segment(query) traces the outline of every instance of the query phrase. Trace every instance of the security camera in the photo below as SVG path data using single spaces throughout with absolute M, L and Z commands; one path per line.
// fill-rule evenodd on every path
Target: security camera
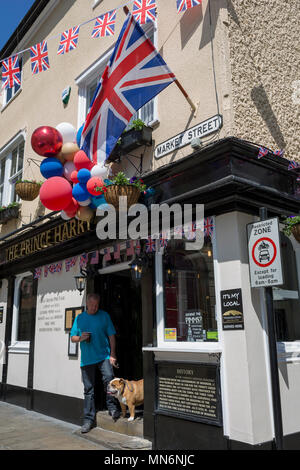
M 191 141 L 191 147 L 194 149 L 198 149 L 202 147 L 202 142 L 200 138 L 198 136 L 197 138 L 193 138 Z

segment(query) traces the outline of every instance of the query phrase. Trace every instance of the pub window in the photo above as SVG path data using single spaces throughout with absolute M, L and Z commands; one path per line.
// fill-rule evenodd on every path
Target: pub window
M 18 313 L 17 336 L 17 341 L 30 341 L 31 333 L 31 320 L 34 313 L 36 304 L 36 300 L 33 289 L 33 275 L 27 276 L 22 279 L 19 286 L 19 298 Z
M 215 293 L 213 259 L 213 251 L 211 242 L 207 239 L 201 251 L 186 251 L 184 242 L 173 240 L 173 248 L 168 247 L 164 256 L 164 314 L 165 324 L 164 337 L 165 341 L 190 342 L 217 341 L 217 323 L 215 315 Z
M 297 269 L 295 253 L 290 239 L 281 232 L 281 251 L 284 285 L 277 287 L 273 287 L 273 297 L 277 337 L 277 341 L 300 341 L 300 306 L 299 289 Z
M 4 152 L 2 158 L 0 156 L 0 206 L 7 205 L 13 202 L 17 202 L 20 200 L 15 191 L 15 185 L 18 180 L 22 178 L 23 167 L 24 157 L 24 139 L 22 138 L 19 142 L 12 146 L 8 151 Z

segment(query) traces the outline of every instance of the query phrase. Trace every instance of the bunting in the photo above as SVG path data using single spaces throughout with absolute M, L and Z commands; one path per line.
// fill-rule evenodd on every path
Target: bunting
M 57 54 L 62 55 L 71 51 L 72 50 L 76 49 L 78 44 L 79 30 L 79 26 L 76 26 L 62 33 L 60 42 Z
M 70 258 L 66 260 L 65 261 L 65 266 L 66 272 L 69 272 L 71 268 L 75 266 L 76 265 L 77 257 L 77 256 Z
M 108 36 L 113 36 L 115 31 L 116 14 L 116 10 L 113 10 L 97 18 L 94 27 L 92 34 L 92 38 L 96 38 Z
M 14 55 L 16 56 L 10 57 L 6 60 L 3 60 L 2 65 L 2 89 L 12 88 L 16 85 L 21 85 L 21 70 L 19 64 L 19 60 L 18 55 Z
M 34 75 L 40 73 L 40 72 L 48 70 L 50 67 L 48 55 L 47 42 L 43 41 L 30 48 L 31 60 L 31 64 L 32 74 Z
M 178 13 L 186 11 L 186 10 L 194 7 L 201 4 L 202 2 L 202 0 L 177 0 L 177 11 Z
M 156 1 L 154 0 L 135 0 L 133 4 L 133 9 L 132 13 L 135 20 L 141 24 L 145 24 L 149 22 L 154 22 L 156 19 Z

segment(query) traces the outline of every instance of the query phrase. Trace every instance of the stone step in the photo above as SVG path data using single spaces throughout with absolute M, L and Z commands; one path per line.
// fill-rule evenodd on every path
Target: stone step
M 152 450 L 152 443 L 149 441 L 138 437 L 130 436 L 116 432 L 106 430 L 99 427 L 95 427 L 88 433 L 81 434 L 80 429 L 73 433 L 80 437 L 101 445 L 108 449 L 117 450 Z
M 97 413 L 97 426 L 102 429 L 115 432 L 129 436 L 133 436 L 143 438 L 143 412 L 136 409 L 135 420 L 130 422 L 128 421 L 129 415 L 124 418 L 120 417 L 117 421 L 113 421 L 113 419 L 109 415 L 107 411 L 101 411 Z

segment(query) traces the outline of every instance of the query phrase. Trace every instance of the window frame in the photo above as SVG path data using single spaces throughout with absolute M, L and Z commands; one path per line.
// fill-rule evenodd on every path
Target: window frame
M 80 128 L 84 122 L 87 114 L 87 102 L 90 88 L 97 78 L 101 77 L 115 47 L 115 43 L 105 52 L 89 67 L 84 71 L 74 80 L 78 88 L 78 104 L 77 127 Z M 153 120 L 147 124 L 151 127 L 156 127 L 159 123 L 157 96 L 153 98 Z M 154 46 L 157 48 L 157 21 L 151 23 L 147 23 L 144 29 L 146 34 L 149 34 L 153 25 Z
M 30 348 L 30 341 L 17 341 L 18 329 L 19 312 L 20 300 L 20 287 L 23 279 L 29 276 L 33 276 L 33 272 L 27 272 L 16 275 L 14 289 L 13 311 L 12 318 L 11 343 L 8 348 L 8 352 L 14 353 L 25 354 L 29 354 Z
M 215 308 L 218 336 L 218 341 L 189 342 L 185 341 L 165 341 L 164 337 L 165 319 L 164 289 L 163 262 L 163 251 L 156 250 L 155 255 L 155 280 L 156 302 L 157 335 L 157 347 L 146 347 L 142 350 L 190 352 L 218 353 L 222 351 L 221 345 L 222 341 L 221 322 L 221 314 L 220 316 L 221 307 L 218 292 L 220 292 L 218 274 L 216 247 L 216 238 L 215 231 L 214 229 L 211 241 L 212 243 L 212 252 L 214 273 L 215 295 L 216 303 Z M 215 226 L 215 218 L 213 217 L 214 228 Z
M 2 201 L 0 205 L 6 206 L 12 202 L 12 197 L 14 192 L 13 188 L 15 180 L 20 179 L 22 176 L 24 168 L 25 150 L 26 135 L 24 131 L 21 131 L 13 137 L 9 143 L 4 146 L 0 151 L 0 172 L 1 170 L 1 161 L 5 159 L 5 172 L 3 186 L 3 192 Z M 24 144 L 23 161 L 22 168 L 12 175 L 11 175 L 13 151 L 18 148 L 22 143 Z M 20 200 L 17 196 L 16 201 Z M 19 153 L 17 159 L 17 161 L 19 157 Z

